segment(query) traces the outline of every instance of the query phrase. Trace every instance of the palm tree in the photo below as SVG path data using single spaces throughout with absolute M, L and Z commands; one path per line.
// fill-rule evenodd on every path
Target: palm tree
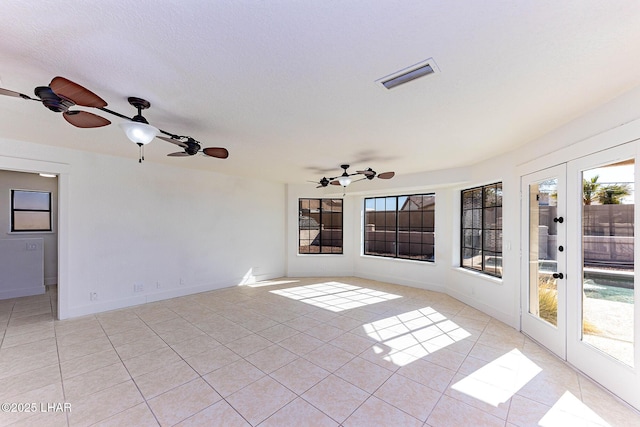
M 583 201 L 584 205 L 591 205 L 591 204 L 599 190 L 600 184 L 598 183 L 599 175 L 595 175 L 588 181 L 583 178 Z
M 626 196 L 630 195 L 630 188 L 628 184 L 610 184 L 608 185 L 602 186 L 597 190 L 596 197 L 599 203 L 604 205 L 607 204 L 621 204 L 621 199 Z

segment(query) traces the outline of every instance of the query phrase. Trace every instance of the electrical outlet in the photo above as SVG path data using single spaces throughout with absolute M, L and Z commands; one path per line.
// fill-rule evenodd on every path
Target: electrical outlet
M 90 292 L 90 301 L 94 301 L 97 300 L 97 293 L 95 292 Z
M 26 245 L 26 250 L 29 251 L 36 251 L 38 248 L 38 244 L 36 243 L 27 242 Z
M 186 283 L 185 279 L 181 278 L 180 277 L 179 284 L 181 285 L 185 285 Z
M 140 292 L 144 291 L 144 285 L 141 283 L 135 283 L 134 286 L 134 292 Z
M 156 287 L 157 289 L 161 289 L 161 284 L 158 280 L 156 283 Z

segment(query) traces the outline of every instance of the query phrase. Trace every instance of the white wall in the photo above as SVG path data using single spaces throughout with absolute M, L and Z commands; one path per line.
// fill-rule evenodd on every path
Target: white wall
M 520 216 L 520 177 L 525 174 L 561 163 L 613 146 L 640 138 L 640 88 L 636 88 L 538 139 L 531 141 L 514 151 L 481 162 L 471 167 L 405 175 L 399 170 L 393 180 L 366 182 L 367 187 L 355 185 L 348 187 L 345 202 L 353 216 L 350 220 L 345 209 L 345 256 L 316 260 L 316 256 L 297 256 L 297 197 L 336 197 L 341 195 L 308 186 L 288 186 L 288 271 L 300 276 L 317 274 L 319 269 L 330 275 L 348 274 L 444 292 L 519 329 L 520 323 Z M 361 255 L 363 200 L 365 196 L 413 194 L 436 192 L 436 262 L 432 263 L 365 256 Z M 460 190 L 499 181 L 503 182 L 503 279 L 498 279 L 459 268 L 460 214 Z M 478 144 L 482 144 L 483 136 L 478 135 Z
M 351 275 L 438 291 L 446 291 L 447 273 L 450 267 L 451 240 L 449 234 L 439 230 L 450 230 L 452 219 L 450 215 L 450 193 L 444 190 L 449 186 L 468 181 L 468 169 L 452 169 L 444 171 L 435 171 L 414 176 L 400 174 L 391 180 L 376 180 L 359 183 L 348 187 L 344 199 L 344 255 L 298 255 L 298 198 L 343 198 L 342 188 L 330 186 L 323 189 L 317 189 L 312 185 L 287 185 L 288 208 L 287 271 L 289 276 L 346 276 Z M 362 222 L 364 198 L 379 195 L 414 194 L 421 193 L 436 193 L 436 263 L 422 262 L 366 256 L 362 256 L 362 236 L 364 232 Z
M 351 275 L 374 278 L 429 289 L 442 290 L 516 327 L 519 323 L 520 241 L 519 178 L 521 174 L 569 160 L 640 136 L 640 100 L 640 88 L 625 94 L 549 134 L 514 151 L 467 168 L 403 175 L 401 170 L 392 181 L 375 180 L 359 189 L 355 185 L 348 188 L 344 204 L 344 255 L 301 256 L 297 254 L 297 201 L 299 197 L 339 197 L 335 189 L 316 189 L 310 185 L 282 185 L 150 163 L 138 164 L 135 158 L 119 158 L 4 139 L 0 139 L 0 169 L 59 173 L 59 252 L 60 316 L 64 318 L 237 284 L 247 275 L 269 278 L 286 274 L 290 276 L 324 275 L 328 276 Z M 384 259 L 360 256 L 362 201 L 365 196 L 414 193 L 436 192 L 436 263 Z M 504 187 L 504 278 L 497 280 L 459 270 L 458 265 L 459 189 L 502 180 Z M 144 285 L 144 292 L 133 293 L 135 282 Z M 90 292 L 97 293 L 97 300 L 89 301 Z
M 298 202 L 300 198 L 342 198 L 342 194 L 336 194 L 326 189 L 315 189 L 315 185 L 305 185 L 287 184 L 287 247 L 286 251 L 287 265 L 287 276 L 292 277 L 319 276 L 350 276 L 354 275 L 353 260 L 358 252 L 359 243 L 345 234 L 360 224 L 358 218 L 359 206 L 347 197 L 343 201 L 343 254 L 298 254 L 298 219 L 299 215 Z
M 520 220 L 521 216 L 520 195 L 520 177 L 524 175 L 640 138 L 640 87 L 616 98 L 594 110 L 512 152 L 484 161 L 470 168 L 470 185 L 458 185 L 450 188 L 453 204 L 450 211 L 455 219 L 452 229 L 446 231 L 453 236 L 453 251 L 447 283 L 447 293 L 519 329 L 520 317 L 521 264 L 520 260 L 521 242 Z M 503 277 L 500 281 L 458 268 L 459 238 L 460 190 L 466 188 L 497 181 L 503 181 Z
M 146 162 L 139 165 L 136 158 L 120 158 L 4 139 L 0 139 L 0 169 L 56 172 L 60 174 L 59 223 L 59 278 L 60 318 L 71 317 L 212 289 L 236 285 L 254 276 L 260 279 L 278 277 L 284 275 L 285 196 L 284 185 L 223 175 L 214 172 L 198 171 Z M 143 292 L 134 292 L 135 283 L 143 286 Z M 90 300 L 91 293 L 96 293 L 96 300 Z M 212 170 L 217 160 L 211 159 Z
M 42 177 L 37 174 L 0 170 L 0 212 L 0 239 L 42 238 L 44 243 L 44 285 L 52 285 L 57 283 L 57 266 L 58 262 L 57 255 L 57 202 L 58 198 L 57 183 L 57 179 Z M 53 231 L 43 233 L 39 232 L 15 233 L 11 233 L 11 212 L 10 207 L 12 189 L 16 189 L 42 191 L 51 193 L 52 217 Z

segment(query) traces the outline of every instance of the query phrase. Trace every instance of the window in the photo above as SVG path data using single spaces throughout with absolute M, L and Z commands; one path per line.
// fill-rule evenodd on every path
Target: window
M 18 232 L 52 231 L 51 222 L 51 193 L 47 192 L 19 190 L 11 190 L 11 232 Z
M 463 190 L 461 194 L 461 209 L 462 213 L 461 224 L 461 267 L 479 271 L 493 276 L 502 277 L 502 183 L 495 183 L 490 185 Z
M 343 203 L 342 199 L 299 199 L 299 254 L 343 254 Z
M 365 215 L 364 254 L 369 255 L 428 261 L 434 261 L 435 209 L 435 194 L 421 194 L 420 195 L 365 198 Z

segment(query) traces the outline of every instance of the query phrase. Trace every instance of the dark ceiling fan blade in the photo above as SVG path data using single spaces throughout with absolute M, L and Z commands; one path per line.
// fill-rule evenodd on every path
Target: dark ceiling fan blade
M 203 149 L 203 153 L 208 156 L 224 159 L 228 158 L 229 154 L 227 149 L 220 147 L 209 147 Z
M 167 156 L 174 157 L 187 157 L 191 155 L 187 153 L 183 151 L 184 152 L 176 152 L 168 154 Z
M 385 173 L 377 174 L 378 178 L 385 179 L 390 179 L 394 177 L 395 173 L 396 172 L 383 172 Z
M 186 148 L 188 147 L 188 144 L 185 143 L 178 139 L 174 138 L 169 138 L 161 136 L 157 136 L 157 138 L 158 138 L 171 143 L 177 145 L 181 147 Z
M 335 185 L 339 186 L 341 185 L 339 181 L 335 180 L 330 182 L 331 185 Z
M 27 95 L 17 92 L 6 89 L 0 88 L 0 94 L 3 95 L 15 97 L 19 97 L 25 99 L 39 101 L 38 99 L 32 98 Z
M 67 111 L 63 113 L 63 116 L 66 121 L 74 126 L 81 128 L 95 128 L 105 126 L 111 123 L 109 120 L 95 114 L 89 112 L 83 111 Z
M 88 107 L 101 108 L 106 107 L 108 104 L 99 96 L 87 89 L 63 77 L 58 76 L 52 80 L 49 86 L 57 95 L 73 101 L 75 104 Z

